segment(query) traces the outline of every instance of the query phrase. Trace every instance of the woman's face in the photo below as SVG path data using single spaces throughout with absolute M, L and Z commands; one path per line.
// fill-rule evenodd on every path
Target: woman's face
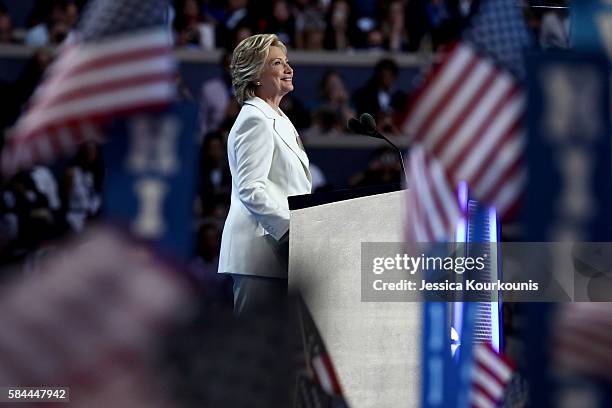
M 261 84 L 259 87 L 259 92 L 262 96 L 273 97 L 281 97 L 293 90 L 293 70 L 289 65 L 286 55 L 281 48 L 275 46 L 271 46 L 259 80 Z

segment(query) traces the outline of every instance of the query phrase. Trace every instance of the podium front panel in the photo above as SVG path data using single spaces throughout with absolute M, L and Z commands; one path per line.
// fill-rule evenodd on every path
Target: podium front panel
M 404 242 L 405 217 L 410 193 L 404 190 L 299 209 L 291 212 L 289 273 L 289 288 L 301 291 L 319 329 L 335 366 L 348 402 L 352 408 L 418 407 L 420 391 L 420 355 L 422 308 L 420 303 L 396 302 L 361 302 L 361 242 Z

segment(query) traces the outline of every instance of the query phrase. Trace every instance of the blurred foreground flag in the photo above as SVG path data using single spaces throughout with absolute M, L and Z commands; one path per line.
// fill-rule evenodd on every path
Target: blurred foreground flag
M 474 366 L 472 374 L 471 406 L 475 408 L 487 408 L 499 406 L 505 391 L 512 377 L 514 371 L 512 363 L 504 356 L 497 354 L 490 344 L 486 343 L 474 345 L 473 357 L 474 359 Z
M 448 174 L 453 185 L 464 179 L 476 198 L 496 207 L 501 216 L 507 215 L 516 205 L 523 189 L 525 175 L 522 164 L 523 156 L 523 118 L 525 110 L 525 97 L 518 80 L 524 73 L 522 50 L 530 44 L 530 38 L 517 0 L 484 0 L 480 5 L 461 41 L 451 47 L 438 65 L 429 74 L 408 105 L 402 120 L 402 131 L 412 137 L 414 142 L 423 145 L 428 155 L 438 159 Z
M 171 51 L 172 41 L 168 26 L 165 22 L 168 9 L 166 0 L 90 0 L 73 39 L 64 45 L 57 59 L 49 68 L 41 84 L 29 102 L 30 106 L 18 121 L 7 145 L 2 154 L 2 173 L 10 175 L 36 161 L 53 159 L 58 153 L 72 151 L 81 140 L 97 137 L 98 131 L 96 126 L 106 120 L 130 113 L 166 106 L 174 99 L 175 91 L 174 81 L 175 65 Z
M 456 225 L 462 214 L 456 195 L 451 186 L 452 184 L 439 162 L 434 158 L 428 157 L 421 145 L 416 145 L 410 150 L 409 164 L 408 185 L 412 192 L 412 204 L 409 212 L 408 233 L 410 241 L 421 242 L 436 242 L 449 240 Z
M 172 407 L 160 391 L 154 364 L 161 346 L 160 339 L 175 325 L 188 319 L 195 306 L 190 287 L 173 268 L 157 259 L 149 248 L 113 230 L 105 228 L 92 230 L 71 244 L 57 249 L 57 256 L 47 261 L 41 274 L 24 279 L 6 287 L 0 305 L 0 323 L 4 329 L 0 333 L 0 383 L 25 386 L 58 384 L 70 387 L 70 407 Z
M 344 399 L 341 386 L 332 361 L 317 327 L 306 305 L 302 303 L 300 309 L 300 318 L 302 330 L 304 350 L 308 372 L 308 376 L 304 375 L 298 376 L 296 402 L 296 407 L 301 408 L 321 407 L 328 408 L 346 408 L 348 405 Z
M 555 373 L 560 371 L 570 374 L 597 378 L 612 382 L 612 330 L 612 304 L 601 302 L 579 302 L 560 306 L 556 316 L 553 334 L 553 363 L 556 367 Z

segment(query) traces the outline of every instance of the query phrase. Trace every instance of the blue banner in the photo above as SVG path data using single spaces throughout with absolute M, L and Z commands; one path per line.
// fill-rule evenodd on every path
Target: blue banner
M 562 241 L 566 242 L 597 241 L 608 242 L 612 236 L 612 218 L 608 213 L 612 205 L 610 125 L 610 73 L 608 59 L 600 53 L 605 45 L 599 31 L 602 26 L 602 13 L 612 12 L 611 8 L 598 1 L 573 2 L 573 39 L 577 48 L 594 52 L 550 53 L 530 55 L 528 59 L 528 116 L 527 155 L 528 177 L 524 219 L 526 228 L 526 241 Z M 574 395 L 590 398 L 594 407 L 603 407 L 610 393 L 593 382 L 578 378 L 561 380 L 551 365 L 551 356 L 555 342 L 554 337 L 562 334 L 553 332 L 551 325 L 557 305 L 541 303 L 524 306 L 527 326 L 524 336 L 527 366 L 525 372 L 529 381 L 530 397 L 529 407 L 552 407 Z M 558 268 L 574 268 L 581 255 L 580 246 L 572 248 L 573 265 L 559 264 Z M 577 279 L 580 273 L 574 273 L 573 291 L 589 285 Z M 550 259 L 566 259 L 554 253 L 548 253 Z M 593 253 L 585 259 L 600 260 Z
M 422 384 L 421 407 L 426 408 L 438 408 L 455 407 L 455 393 L 452 389 L 454 385 L 454 369 L 451 358 L 449 316 L 448 303 L 442 302 L 425 302 L 423 308 L 424 312 L 423 331 L 422 339 L 423 343 L 422 352 Z
M 150 241 L 161 251 L 185 259 L 191 255 L 193 240 L 193 204 L 195 196 L 195 178 L 198 150 L 195 137 L 197 112 L 195 104 L 179 104 L 161 113 L 136 115 L 116 122 L 109 129 L 111 137 L 104 147 L 104 158 L 107 170 L 104 191 L 104 216 L 106 220 L 126 226 L 135 236 Z
M 601 0 L 581 0 L 572 2 L 571 9 L 570 44 L 574 50 L 591 52 L 606 55 L 610 58 L 612 55 L 612 5 L 609 1 Z
M 455 369 L 456 375 L 456 408 L 468 408 L 472 406 L 469 399 L 472 388 L 473 355 L 474 341 L 474 335 L 477 303 L 471 302 L 464 302 L 462 308 L 462 326 L 460 334 L 460 344 L 457 350 L 458 356 L 458 362 Z
M 527 159 L 528 173 L 525 222 L 527 229 L 526 241 L 607 241 L 611 238 L 612 220 L 608 213 L 612 207 L 612 197 L 609 114 L 610 104 L 608 63 L 604 57 L 575 53 L 547 53 L 528 56 L 528 115 Z

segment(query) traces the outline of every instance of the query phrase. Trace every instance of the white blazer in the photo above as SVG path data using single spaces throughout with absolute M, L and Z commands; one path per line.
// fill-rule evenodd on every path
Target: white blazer
M 308 157 L 298 142 L 298 133 L 286 115 L 278 113 L 262 99 L 256 97 L 244 103 L 228 137 L 228 157 L 232 180 L 231 206 L 223 230 L 218 272 L 282 278 L 287 278 L 287 262 L 279 252 L 282 246 L 278 242 L 289 229 L 289 212 L 287 196 L 311 193 L 311 177 Z

